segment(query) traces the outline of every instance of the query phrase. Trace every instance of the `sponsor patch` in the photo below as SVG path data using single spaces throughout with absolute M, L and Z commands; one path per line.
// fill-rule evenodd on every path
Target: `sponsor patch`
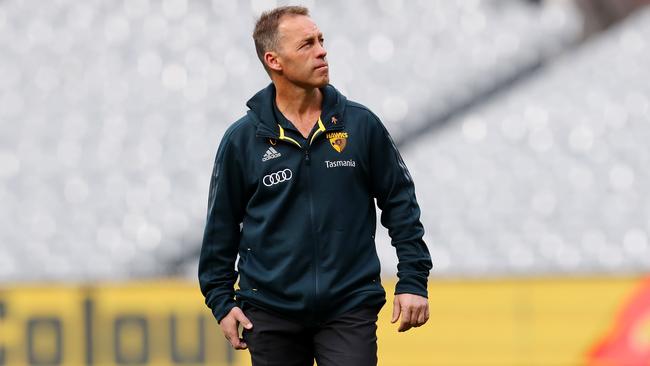
M 333 161 L 327 160 L 325 162 L 326 168 L 347 167 L 356 167 L 356 163 L 354 160 L 350 159 L 348 160 L 337 160 Z
M 269 187 L 291 180 L 293 174 L 291 170 L 287 168 L 264 176 L 262 180 L 263 184 L 267 187 Z

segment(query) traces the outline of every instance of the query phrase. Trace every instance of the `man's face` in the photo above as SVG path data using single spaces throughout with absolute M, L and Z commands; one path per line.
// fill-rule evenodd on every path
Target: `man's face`
M 304 87 L 318 88 L 329 84 L 329 70 L 326 58 L 327 53 L 323 46 L 323 36 L 319 29 L 310 17 L 298 15 L 299 16 L 282 16 L 278 29 L 278 40 L 277 61 L 281 67 L 282 75 L 294 84 Z

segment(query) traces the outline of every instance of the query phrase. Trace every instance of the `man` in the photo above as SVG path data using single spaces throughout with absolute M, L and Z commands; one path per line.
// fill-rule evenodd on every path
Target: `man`
M 210 187 L 207 219 L 199 265 L 199 277 L 202 293 L 228 340 L 235 349 L 249 349 L 253 365 L 312 365 L 315 358 L 319 366 L 377 365 L 376 315 L 386 302 L 374 240 L 376 222 L 374 198 L 382 211 L 381 223 L 388 228 L 399 259 L 392 323 L 401 318 L 399 332 L 420 326 L 428 320 L 427 279 L 431 265 L 428 249 L 422 239 L 424 231 L 419 219 L 420 212 L 415 196 L 413 182 L 388 132 L 376 116 L 362 105 L 348 100 L 329 84 L 329 71 L 322 35 L 304 7 L 288 6 L 263 13 L 257 22 L 253 36 L 258 55 L 273 83 L 248 100 L 249 112 L 225 132 L 217 152 Z M 243 327 L 241 339 L 237 330 L 240 323 Z M 239 289 L 233 289 L 239 274 Z

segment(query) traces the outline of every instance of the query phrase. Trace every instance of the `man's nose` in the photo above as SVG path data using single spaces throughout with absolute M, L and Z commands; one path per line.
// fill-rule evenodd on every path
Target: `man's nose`
M 322 44 L 318 43 L 317 56 L 319 58 L 325 58 L 327 54 L 327 52 Z

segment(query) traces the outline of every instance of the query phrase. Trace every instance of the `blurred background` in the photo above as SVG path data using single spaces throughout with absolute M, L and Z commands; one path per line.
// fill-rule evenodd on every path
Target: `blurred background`
M 650 365 L 650 251 L 650 66 L 650 0 L 416 0 L 305 1 L 163 0 L 0 0 L 0 365 L 249 365 L 248 353 L 230 350 L 199 293 L 196 271 L 206 212 L 209 180 L 216 149 L 226 128 L 246 112 L 245 101 L 270 81 L 255 55 L 251 34 L 256 16 L 277 5 L 306 4 L 325 36 L 332 83 L 349 98 L 367 105 L 381 118 L 393 136 L 414 179 L 433 264 L 430 285 L 431 319 L 427 325 L 399 335 L 389 320 L 397 257 L 384 227 L 378 228 L 377 243 L 388 300 L 378 321 L 380 365 Z

